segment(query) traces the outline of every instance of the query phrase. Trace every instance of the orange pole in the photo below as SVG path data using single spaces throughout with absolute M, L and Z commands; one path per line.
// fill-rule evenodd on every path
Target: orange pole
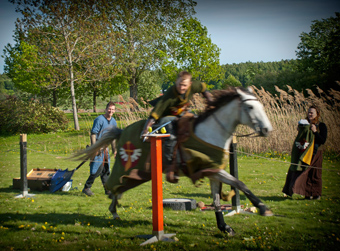
M 152 205 L 153 227 L 153 234 L 157 236 L 160 234 L 163 234 L 164 229 L 163 226 L 163 204 L 162 181 L 162 138 L 171 136 L 168 134 L 159 134 L 155 135 L 149 136 L 151 141 L 151 167 L 152 189 Z

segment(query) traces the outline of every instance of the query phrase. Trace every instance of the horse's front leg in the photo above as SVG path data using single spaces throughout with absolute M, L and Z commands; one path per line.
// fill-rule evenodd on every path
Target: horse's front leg
M 121 196 L 121 194 L 117 195 L 113 195 L 113 194 L 111 195 L 112 201 L 109 207 L 109 211 L 112 213 L 113 219 L 120 219 L 119 215 L 117 214 L 117 210 L 118 200 Z
M 229 236 L 234 236 L 235 234 L 234 230 L 228 225 L 225 223 L 222 212 L 221 207 L 220 201 L 221 183 L 218 181 L 214 180 L 210 180 L 210 183 L 213 200 L 213 204 L 215 208 L 215 214 L 218 228 L 224 233 L 227 232 Z
M 244 183 L 228 173 L 224 170 L 220 170 L 220 171 L 210 176 L 210 179 L 225 183 L 242 191 L 255 207 L 259 208 L 260 214 L 260 215 L 265 216 L 272 216 L 273 214 L 259 198 L 252 193 Z

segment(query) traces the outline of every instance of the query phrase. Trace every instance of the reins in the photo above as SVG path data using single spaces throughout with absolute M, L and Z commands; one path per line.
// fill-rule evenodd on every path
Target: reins
M 234 134 L 236 133 L 232 134 L 237 137 L 247 137 L 257 133 L 257 132 L 254 131 L 254 132 L 247 134 L 243 134 L 239 135 L 241 134 Z M 251 138 L 260 137 L 260 135 L 258 134 L 256 135 L 251 137 Z
M 252 138 L 256 137 L 260 137 L 260 136 L 257 131 L 254 131 L 254 132 L 247 134 L 238 134 L 234 133 L 233 135 L 237 137 L 248 137 L 252 135 L 256 134 L 258 135 L 252 136 Z M 214 112 L 212 115 L 215 120 L 220 127 L 225 131 L 228 131 L 226 127 L 222 123 L 216 116 Z M 247 113 L 246 113 L 249 117 L 253 124 L 256 124 L 255 119 L 251 117 L 251 116 L 247 110 Z M 254 99 L 249 99 L 241 100 L 241 104 L 247 101 L 252 100 L 257 100 L 256 98 Z M 241 108 L 241 105 L 238 107 Z M 240 109 L 240 113 L 241 115 L 241 111 Z

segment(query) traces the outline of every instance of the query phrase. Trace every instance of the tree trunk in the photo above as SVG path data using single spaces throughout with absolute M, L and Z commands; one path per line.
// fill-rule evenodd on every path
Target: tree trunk
M 55 89 L 53 89 L 53 99 L 52 104 L 53 102 L 52 106 L 54 107 L 57 107 L 57 90 Z
M 72 104 L 73 114 L 74 122 L 74 126 L 75 130 L 80 130 L 79 125 L 77 113 L 76 98 L 75 99 L 74 83 L 73 70 L 72 63 L 70 63 L 69 71 L 70 77 L 71 92 Z
M 136 78 L 134 77 L 132 77 L 129 82 L 130 88 L 130 97 L 134 99 L 136 101 L 137 101 L 138 91 L 136 80 Z
M 93 112 L 97 112 L 96 105 L 96 98 L 97 94 L 96 96 L 96 90 L 94 90 L 93 93 Z

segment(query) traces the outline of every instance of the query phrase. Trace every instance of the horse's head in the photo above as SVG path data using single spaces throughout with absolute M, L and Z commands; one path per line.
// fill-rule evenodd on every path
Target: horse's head
M 251 88 L 246 89 L 242 89 L 238 88 L 237 92 L 240 96 L 240 120 L 241 124 L 247 125 L 254 129 L 260 136 L 267 136 L 269 132 L 273 130 L 272 126 L 264 110 L 263 106 L 255 96 L 252 92 Z

